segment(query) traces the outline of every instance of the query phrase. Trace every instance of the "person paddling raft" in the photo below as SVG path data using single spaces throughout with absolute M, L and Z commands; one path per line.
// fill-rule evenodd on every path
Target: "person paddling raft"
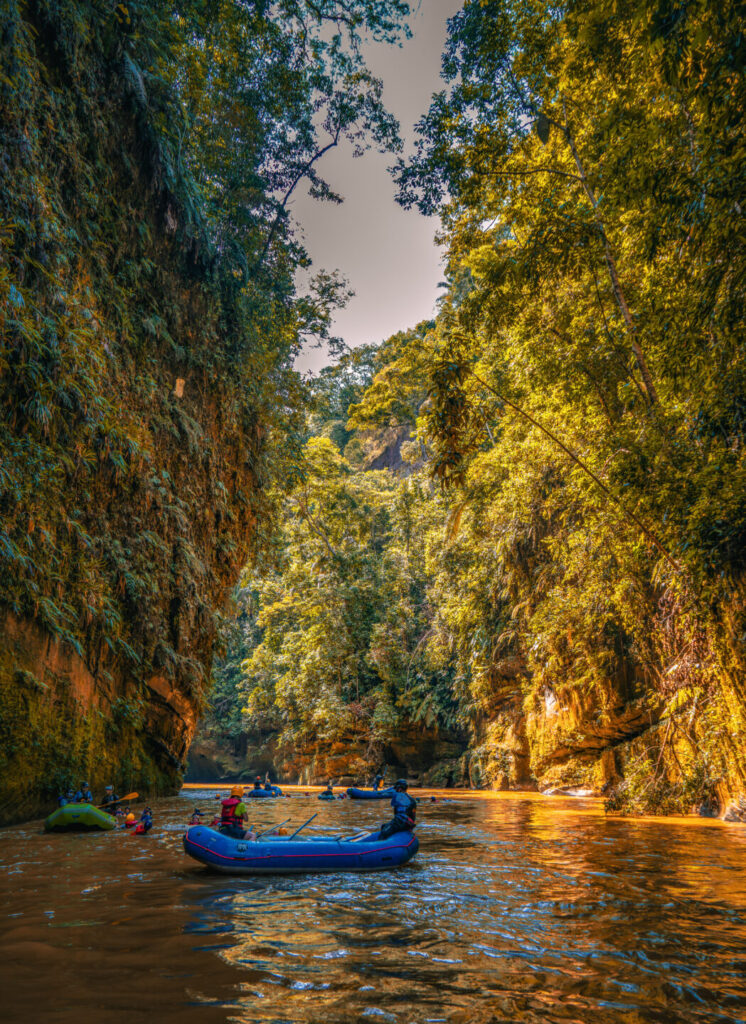
M 102 803 L 102 808 L 109 814 L 116 817 L 119 807 L 119 798 L 114 792 L 113 785 L 107 785 L 105 788 L 105 794 Z
M 380 773 L 375 776 L 373 783 L 373 790 L 377 792 L 380 788 L 383 781 L 383 775 Z
M 241 839 L 245 838 L 244 821 L 247 816 L 247 809 L 243 801 L 243 787 L 239 785 L 232 787 L 230 797 L 222 801 L 221 808 L 221 816 L 219 824 L 219 830 L 232 838 Z M 260 784 L 254 788 L 261 788 Z
M 74 795 L 72 789 L 68 789 L 64 794 L 58 797 L 58 807 L 62 807 L 65 806 L 73 801 Z
M 73 802 L 78 803 L 93 803 L 93 797 L 88 782 L 83 782 L 79 790 L 75 794 L 73 798 Z
M 379 839 L 386 839 L 398 832 L 412 831 L 415 826 L 416 812 L 416 802 L 407 792 L 408 784 L 405 779 L 398 779 L 394 785 L 394 794 L 391 799 L 391 805 L 394 811 L 394 818 L 382 826 L 379 833 Z

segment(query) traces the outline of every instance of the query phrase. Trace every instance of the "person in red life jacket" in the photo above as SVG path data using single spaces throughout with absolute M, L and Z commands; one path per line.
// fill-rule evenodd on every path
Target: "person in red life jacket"
M 219 827 L 220 831 L 235 839 L 244 839 L 245 833 L 243 825 L 247 815 L 247 809 L 243 801 L 243 787 L 238 785 L 231 788 L 230 797 L 222 801 L 221 817 Z
M 385 839 L 398 832 L 411 831 L 415 827 L 416 811 L 416 802 L 407 792 L 408 784 L 406 780 L 400 778 L 394 785 L 395 792 L 391 799 L 391 805 L 394 811 L 394 818 L 382 826 L 379 833 L 379 839 Z

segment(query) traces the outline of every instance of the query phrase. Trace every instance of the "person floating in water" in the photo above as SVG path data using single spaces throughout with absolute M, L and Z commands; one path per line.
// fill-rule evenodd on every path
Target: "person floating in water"
M 218 829 L 232 838 L 241 839 L 245 838 L 244 822 L 247 817 L 247 808 L 243 801 L 243 786 L 237 785 L 231 788 L 230 797 L 222 801 L 221 817 Z M 259 785 L 254 788 L 261 788 L 260 779 L 256 778 Z
M 152 828 L 153 822 L 151 809 L 148 805 L 143 811 L 138 822 L 135 827 L 134 834 L 145 834 Z
M 199 809 L 195 809 L 192 813 L 191 817 L 189 821 L 189 825 L 197 825 L 202 824 L 202 816 L 203 812 Z
M 79 790 L 75 794 L 73 800 L 76 803 L 90 803 L 94 800 L 88 782 L 83 782 Z
M 373 783 L 373 790 L 378 791 L 382 785 L 383 779 L 383 775 L 380 773 L 375 776 Z
M 415 826 L 416 812 L 416 802 L 407 792 L 408 784 L 405 779 L 398 779 L 394 785 L 395 792 L 391 799 L 391 805 L 394 811 L 394 818 L 382 826 L 379 833 L 379 839 L 385 839 L 398 832 L 407 831 L 412 831 Z

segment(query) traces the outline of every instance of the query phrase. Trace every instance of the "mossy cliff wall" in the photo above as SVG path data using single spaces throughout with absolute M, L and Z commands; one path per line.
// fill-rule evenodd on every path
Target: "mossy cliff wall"
M 580 690 L 569 682 L 537 687 L 526 665 L 516 658 L 511 675 L 494 675 L 491 702 L 476 720 L 468 760 L 471 785 L 499 789 L 531 788 L 547 792 L 566 790 L 606 796 L 608 810 L 626 813 L 694 813 L 723 816 L 731 820 L 746 820 L 746 724 L 737 675 L 729 677 L 712 653 L 708 660 L 696 651 L 687 682 L 668 694 L 660 684 L 664 674 L 654 666 L 621 659 L 614 670 L 593 680 L 593 685 Z
M 182 763 L 196 723 L 197 705 L 163 677 L 152 677 L 143 688 L 131 678 L 90 670 L 85 661 L 71 648 L 31 622 L 22 622 L 7 614 L 2 623 L 3 644 L 0 653 L 0 748 L 2 752 L 3 781 L 0 814 L 5 822 L 46 814 L 57 792 L 89 780 L 102 794 L 104 786 L 111 780 L 121 792 L 136 789 L 152 794 L 173 791 L 179 783 Z
M 188 175 L 181 165 L 168 90 L 153 70 L 148 33 L 133 31 L 136 3 L 128 16 L 123 5 L 5 3 L 0 35 L 0 560 L 0 824 L 44 812 L 51 807 L 59 787 L 86 779 L 96 788 L 108 783 L 152 792 L 175 787 L 203 697 L 215 632 L 214 617 L 247 554 L 257 519 L 262 455 L 262 384 L 268 368 L 267 343 L 262 340 L 261 308 L 246 328 L 247 289 L 208 243 L 208 233 L 194 209 Z

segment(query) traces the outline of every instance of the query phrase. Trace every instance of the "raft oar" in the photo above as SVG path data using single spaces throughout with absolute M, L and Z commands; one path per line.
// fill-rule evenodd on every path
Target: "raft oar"
M 137 792 L 134 792 L 113 800 L 110 800 L 102 804 L 98 805 L 99 809 L 103 808 L 112 804 L 116 804 L 128 802 L 137 799 L 139 795 Z
M 290 841 L 317 816 L 318 812 L 313 815 L 296 830 L 289 838 Z
M 264 835 L 269 833 L 275 829 L 278 829 L 287 823 L 291 819 L 289 818 L 282 822 L 277 825 L 274 825 L 258 834 L 257 833 L 256 840 L 260 839 Z

